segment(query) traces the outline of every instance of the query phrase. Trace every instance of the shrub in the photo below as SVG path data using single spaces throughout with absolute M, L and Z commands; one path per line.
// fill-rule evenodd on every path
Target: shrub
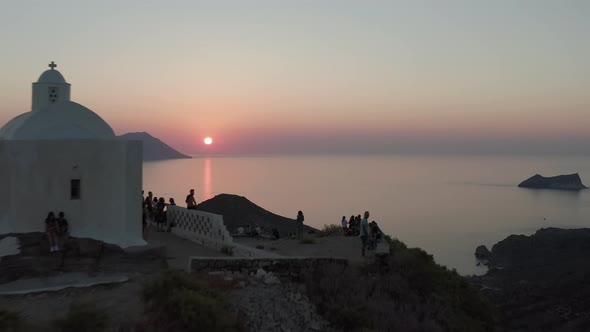
M 342 236 L 343 234 L 343 230 L 341 226 L 333 224 L 329 225 L 324 225 L 323 229 L 319 231 L 319 235 L 323 237 L 332 236 Z
M 108 316 L 104 311 L 97 309 L 95 305 L 90 303 L 72 303 L 69 308 L 69 310 L 65 317 L 54 320 L 53 324 L 58 331 L 63 332 L 76 332 L 80 331 L 97 332 L 105 331 L 107 329 L 109 320 Z
M 407 246 L 401 241 L 389 235 L 384 235 L 384 239 L 388 242 L 390 248 L 390 252 L 391 254 L 395 252 L 401 251 L 407 249 Z
M 327 264 L 312 270 L 303 271 L 302 276 L 309 296 L 321 314 L 339 330 L 414 331 L 492 331 L 496 322 L 493 308 L 480 298 L 476 290 L 469 286 L 466 280 L 453 271 L 435 263 L 432 256 L 419 248 L 407 249 L 402 242 L 390 238 L 396 249 L 382 262 L 366 265 L 361 268 L 349 267 L 344 270 L 338 264 Z
M 151 331 L 233 331 L 239 328 L 239 324 L 233 315 L 229 313 L 229 309 L 221 295 L 203 283 L 196 280 L 184 273 L 175 271 L 166 271 L 161 277 L 146 284 L 142 293 L 145 304 L 147 323 L 144 330 Z
M 12 331 L 16 332 L 21 328 L 23 324 L 21 318 L 19 314 L 5 309 L 0 309 L 0 331 L 12 332 Z

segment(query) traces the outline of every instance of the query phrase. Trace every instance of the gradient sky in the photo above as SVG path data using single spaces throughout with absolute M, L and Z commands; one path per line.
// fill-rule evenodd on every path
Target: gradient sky
M 22 1 L 2 1 L 0 13 L 0 124 L 30 109 L 31 86 L 52 59 L 72 86 L 72 99 L 97 112 L 120 134 L 131 131 L 146 131 L 186 153 L 363 153 L 403 152 L 408 153 L 590 153 L 590 1 L 582 0 L 484 0 L 378 1 L 313 0 L 283 1 Z M 202 145 L 205 135 L 215 139 L 211 148 Z

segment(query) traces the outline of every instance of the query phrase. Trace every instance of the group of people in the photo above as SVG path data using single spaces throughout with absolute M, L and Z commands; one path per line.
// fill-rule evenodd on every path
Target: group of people
M 167 206 L 177 206 L 173 197 L 169 198 L 167 203 L 164 197 L 155 197 L 151 191 L 149 191 L 147 196 L 144 197 L 144 191 L 142 191 L 142 224 L 143 232 L 145 233 L 147 226 L 147 219 L 153 220 L 156 224 L 157 231 L 162 232 L 166 231 L 170 232 L 175 223 L 167 221 Z M 197 203 L 194 194 L 194 189 L 191 189 L 185 200 L 188 209 L 196 210 Z
M 65 243 L 69 238 L 69 225 L 66 218 L 64 212 L 59 212 L 56 219 L 54 212 L 49 212 L 45 220 L 45 229 L 48 239 L 50 248 L 50 252 L 57 252 L 63 249 Z
M 362 219 L 360 214 L 356 216 L 352 215 L 348 221 L 347 221 L 345 216 L 342 217 L 342 221 L 341 221 L 343 232 L 345 236 L 359 236 L 360 234 L 360 229 L 361 221 Z
M 150 191 L 146 197 L 142 199 L 142 224 L 144 233 L 146 231 L 147 223 L 148 218 L 152 220 L 156 223 L 157 231 L 164 231 L 165 226 L 168 225 L 167 231 L 169 232 L 173 226 L 171 223 L 167 223 L 167 206 L 175 206 L 176 204 L 174 198 L 169 198 L 167 203 L 164 197 L 154 197 L 152 192 Z M 142 198 L 143 196 L 143 190 L 142 192 Z
M 369 211 L 365 211 L 364 218 L 361 219 L 361 215 L 355 216 L 353 214 L 347 222 L 346 216 L 343 216 L 341 221 L 343 232 L 345 236 L 360 236 L 362 243 L 362 256 L 365 256 L 365 250 L 376 250 L 377 244 L 383 242 L 383 233 L 375 221 L 369 223 L 368 220 L 370 215 Z

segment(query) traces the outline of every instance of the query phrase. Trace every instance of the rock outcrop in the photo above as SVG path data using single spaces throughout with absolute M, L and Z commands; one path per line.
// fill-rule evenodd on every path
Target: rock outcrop
M 475 253 L 476 258 L 482 260 L 486 260 L 490 258 L 491 254 L 491 253 L 487 248 L 486 246 L 482 245 L 481 245 L 476 248 Z
M 489 256 L 489 270 L 487 275 L 469 278 L 473 283 L 480 286 L 482 290 L 504 313 L 507 325 L 507 330 L 538 331 L 588 331 L 590 327 L 590 289 L 589 283 L 590 265 L 587 260 L 590 255 L 590 229 L 568 229 L 548 228 L 539 230 L 532 236 L 512 235 L 494 245 Z
M 197 205 L 197 210 L 223 215 L 224 224 L 231 233 L 235 232 L 238 227 L 249 225 L 253 227 L 256 225 L 262 226 L 265 233 L 270 232 L 273 228 L 277 229 L 282 237 L 286 236 L 290 233 L 296 231 L 296 223 L 294 219 L 287 218 L 273 213 L 262 208 L 250 201 L 245 197 L 231 194 L 220 194 Z M 304 226 L 304 231 L 317 231 L 316 229 L 308 226 Z
M 552 177 L 544 177 L 541 175 L 537 174 L 522 182 L 517 186 L 522 188 L 543 189 L 549 189 L 572 190 L 578 190 L 587 189 L 587 187 L 583 185 L 579 176 L 576 172 L 575 174 L 563 175 L 556 176 Z
M 157 138 L 152 136 L 146 132 L 138 132 L 134 133 L 129 133 L 119 136 L 120 139 L 131 140 L 138 140 L 143 142 L 143 161 L 150 161 L 174 159 L 184 159 L 191 158 L 190 156 L 180 153 Z

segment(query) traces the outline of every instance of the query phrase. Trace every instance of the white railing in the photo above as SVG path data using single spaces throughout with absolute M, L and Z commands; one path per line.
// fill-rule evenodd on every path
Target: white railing
M 233 246 L 233 240 L 226 228 L 223 221 L 224 216 L 197 210 L 189 210 L 185 208 L 176 206 L 167 206 L 167 222 L 175 224 L 171 232 L 180 237 L 185 238 L 208 247 L 220 250 L 223 246 Z

